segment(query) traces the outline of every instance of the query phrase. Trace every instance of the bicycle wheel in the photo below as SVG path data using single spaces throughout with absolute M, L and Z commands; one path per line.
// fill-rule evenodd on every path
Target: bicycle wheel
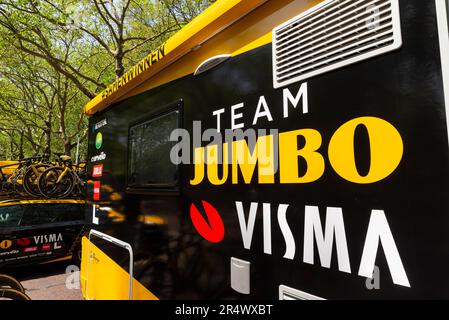
M 28 300 L 31 300 L 31 298 L 27 295 L 21 292 L 11 289 L 0 289 L 0 301 L 1 299 L 20 300 L 24 301 Z
M 72 192 L 75 197 L 80 197 L 84 198 L 86 193 L 86 180 L 81 177 L 77 172 L 72 172 L 74 180 L 74 188 Z
M 71 172 L 67 172 L 64 177 L 60 178 L 65 169 L 64 167 L 52 167 L 45 170 L 40 176 L 38 180 L 38 186 L 41 194 L 48 198 L 54 197 L 57 198 L 64 198 L 68 196 L 72 191 L 74 187 L 74 180 Z
M 24 189 L 29 195 L 37 197 L 42 196 L 42 194 L 39 189 L 38 182 L 39 177 L 44 171 L 50 167 L 50 165 L 46 164 L 38 164 L 33 167 L 29 167 L 26 171 L 23 177 L 23 185 Z
M 9 182 L 5 182 L 1 184 L 0 189 L 0 194 L 3 196 L 8 196 L 13 194 L 14 193 L 14 189 L 11 183 Z
M 63 183 L 66 187 L 64 187 L 61 185 L 61 188 L 58 193 L 58 198 L 66 198 L 72 195 L 73 192 L 75 188 L 76 182 L 75 184 L 75 179 L 72 172 L 67 172 L 66 176 L 63 178 L 67 180 L 65 180 L 60 183 L 61 184 Z
M 20 292 L 25 293 L 25 290 L 19 281 L 12 277 L 7 275 L 1 274 L 0 277 L 0 289 L 8 289 L 3 287 L 7 287 L 9 288 Z

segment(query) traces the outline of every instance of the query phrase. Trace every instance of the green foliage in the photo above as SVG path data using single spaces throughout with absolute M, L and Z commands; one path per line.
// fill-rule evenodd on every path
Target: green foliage
M 214 1 L 210 0 L 0 0 L 0 160 L 16 158 L 44 152 L 73 154 L 80 138 L 82 159 L 86 153 L 87 121 L 82 114 L 82 107 L 104 88 L 186 24 Z

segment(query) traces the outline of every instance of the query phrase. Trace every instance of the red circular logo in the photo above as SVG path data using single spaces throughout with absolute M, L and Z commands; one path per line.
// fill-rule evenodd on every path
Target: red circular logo
M 29 246 L 31 244 L 31 240 L 28 238 L 22 238 L 17 240 L 17 244 L 19 244 L 21 246 Z
M 191 205 L 190 212 L 190 216 L 193 224 L 196 229 L 203 238 L 208 241 L 212 243 L 218 243 L 222 241 L 224 237 L 224 225 L 222 219 L 216 209 L 212 205 L 207 202 L 203 200 L 202 204 L 207 217 L 206 220 L 194 204 Z

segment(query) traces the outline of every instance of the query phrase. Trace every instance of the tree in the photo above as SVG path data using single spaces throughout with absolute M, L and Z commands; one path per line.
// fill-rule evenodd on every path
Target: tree
M 75 146 L 78 136 L 84 143 L 81 150 L 86 150 L 87 123 L 82 113 L 82 106 L 95 96 L 132 66 L 157 47 L 214 1 L 208 0 L 7 0 L 0 0 L 0 101 L 0 157 L 19 157 L 29 153 L 44 152 L 63 152 L 69 155 Z
M 78 101 L 80 93 L 73 84 L 67 78 L 48 67 L 37 58 L 20 55 L 18 57 L 12 56 L 8 61 L 8 67 L 0 67 L 0 75 L 2 79 L 2 87 L 6 89 L 0 92 L 0 110 L 4 116 L 2 131 L 15 141 L 12 135 L 19 133 L 20 139 L 19 150 L 23 150 L 24 141 L 31 147 L 32 153 L 41 152 L 51 154 L 54 147 L 68 155 L 76 145 L 75 141 L 77 136 L 82 140 L 86 138 L 87 133 L 84 116 L 79 110 Z
M 88 98 L 93 98 L 98 91 L 105 88 L 106 84 L 112 82 L 106 71 L 113 65 L 116 79 L 124 74 L 126 57 L 131 62 L 128 66 L 132 65 L 189 21 L 211 1 L 197 0 L 170 1 L 118 0 L 48 0 L 28 1 L 8 0 L 0 2 L 0 24 L 6 32 L 5 37 L 17 49 L 44 60 L 59 72 L 71 80 Z M 96 67 L 100 61 L 101 70 L 87 68 L 83 65 L 95 62 Z M 67 52 L 67 48 L 72 49 L 69 56 L 73 53 L 73 59 L 64 59 L 63 55 Z M 142 50 L 145 54 L 137 54 L 137 59 L 132 56 L 137 49 Z M 100 60 L 93 58 L 100 56 Z

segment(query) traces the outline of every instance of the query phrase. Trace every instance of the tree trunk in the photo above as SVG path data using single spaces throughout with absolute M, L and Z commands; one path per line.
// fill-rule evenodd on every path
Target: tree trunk
M 45 144 L 43 152 L 45 154 L 51 155 L 51 138 L 52 132 L 52 112 L 50 111 L 48 115 L 48 118 L 46 122 L 45 120 L 45 127 L 44 131 L 45 139 Z
M 16 157 L 14 155 L 14 150 L 13 137 L 11 137 L 10 142 L 10 150 L 11 160 Z
M 125 71 L 123 63 L 123 60 L 124 56 L 122 48 L 120 48 L 115 56 L 115 68 L 116 78 L 118 79 L 123 76 L 123 75 Z
M 19 159 L 25 158 L 24 157 L 24 132 L 22 129 L 20 132 L 19 149 Z
M 65 141 L 64 142 L 64 153 L 65 155 L 69 155 L 69 156 L 71 155 L 72 145 L 70 139 Z

